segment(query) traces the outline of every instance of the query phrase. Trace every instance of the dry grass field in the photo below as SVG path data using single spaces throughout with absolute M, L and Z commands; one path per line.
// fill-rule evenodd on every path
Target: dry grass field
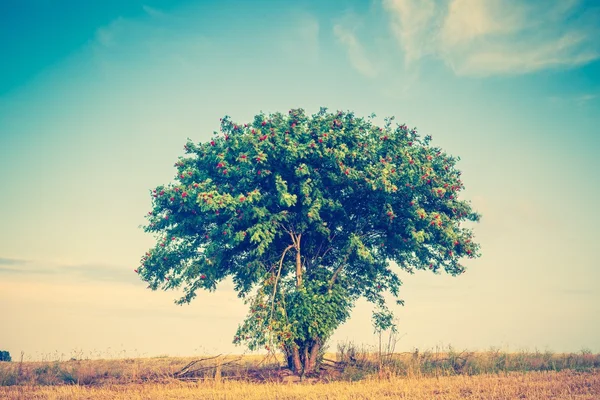
M 350 345 L 336 354 L 326 354 L 327 361 L 320 376 L 308 378 L 302 382 L 280 366 L 278 360 L 261 356 L 186 358 L 162 357 L 139 359 L 78 360 L 39 362 L 0 362 L 0 399 L 251 399 L 448 399 L 600 399 L 600 356 L 586 352 L 579 354 L 559 354 L 534 352 L 504 353 L 498 351 L 478 352 L 435 352 L 387 354 L 383 358 Z
M 536 372 L 470 376 L 466 375 L 426 378 L 394 378 L 378 380 L 368 379 L 357 382 L 339 382 L 307 384 L 258 383 L 240 382 L 210 382 L 184 383 L 180 382 L 90 386 L 65 385 L 59 386 L 13 386 L 0 388 L 0 398 L 8 400 L 25 399 L 46 399 L 50 400 L 69 399 L 212 399 L 246 399 L 250 400 L 275 399 L 285 400 L 298 399 L 409 399 L 419 400 L 444 399 L 450 400 L 459 399 L 513 400 L 518 399 L 546 400 L 551 399 L 600 399 L 600 374 L 589 372 L 580 373 L 567 371 L 560 372 Z

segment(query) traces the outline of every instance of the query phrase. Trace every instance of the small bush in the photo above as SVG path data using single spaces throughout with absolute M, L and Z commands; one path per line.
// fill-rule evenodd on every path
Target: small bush
M 369 372 L 363 369 L 359 368 L 355 366 L 350 365 L 345 367 L 341 375 L 341 379 L 347 381 L 359 381 L 365 379 L 369 374 Z
M 18 382 L 18 374 L 16 371 L 12 370 L 8 371 L 4 371 L 4 373 L 0 373 L 0 386 L 9 386 L 16 385 Z
M 12 361 L 10 353 L 8 351 L 0 350 L 0 361 L 9 362 L 11 362 Z

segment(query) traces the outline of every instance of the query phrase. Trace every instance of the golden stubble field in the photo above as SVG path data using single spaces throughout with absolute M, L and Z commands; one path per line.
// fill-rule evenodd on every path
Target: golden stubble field
M 28 399 L 230 399 L 433 399 L 540 399 L 600 399 L 600 355 L 587 352 L 580 354 L 560 354 L 534 352 L 506 353 L 497 351 L 481 352 L 453 352 L 394 353 L 380 359 L 372 353 L 353 351 L 351 361 L 346 357 L 348 353 L 326 354 L 325 361 L 335 359 L 325 364 L 319 377 L 311 377 L 302 382 L 288 370 L 281 367 L 281 359 L 258 356 L 207 356 L 203 358 L 181 357 L 131 358 L 125 359 L 80 359 L 19 362 L 0 362 L 0 400 Z
M 469 376 L 451 376 L 435 378 L 409 378 L 369 379 L 357 382 L 305 383 L 280 383 L 210 382 L 186 383 L 178 382 L 134 384 L 119 384 L 96 386 L 63 385 L 59 386 L 13 386 L 0 388 L 0 398 L 8 400 L 25 399 L 46 399 L 50 400 L 69 399 L 220 399 L 247 399 L 251 400 L 274 399 L 288 400 L 295 399 L 410 399 L 419 400 L 442 399 L 480 399 L 493 400 L 534 399 L 538 400 L 559 399 L 600 399 L 600 372 L 581 372 L 563 371 L 561 372 L 535 372 Z

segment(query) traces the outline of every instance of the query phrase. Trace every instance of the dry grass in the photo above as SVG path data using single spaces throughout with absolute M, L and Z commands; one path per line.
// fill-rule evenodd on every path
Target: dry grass
M 341 382 L 306 384 L 286 384 L 234 382 L 217 383 L 213 382 L 185 383 L 173 381 L 163 384 L 156 383 L 94 386 L 65 385 L 61 386 L 22 386 L 0 387 L 0 398 L 8 400 L 25 399 L 46 399 L 50 400 L 69 399 L 223 399 L 278 399 L 282 400 L 301 399 L 387 399 L 393 398 L 421 400 L 438 399 L 446 400 L 463 399 L 509 400 L 518 399 L 546 400 L 551 399 L 600 399 L 600 374 L 596 372 L 583 372 L 564 371 L 560 372 L 536 372 L 470 376 L 465 375 L 436 378 L 393 378 L 382 380 L 367 379 L 360 382 Z
M 477 352 L 457 352 L 452 350 L 386 354 L 380 364 L 377 355 L 356 346 L 348 346 L 336 354 L 326 354 L 327 359 L 337 359 L 338 363 L 335 370 L 329 369 L 327 374 L 322 375 L 322 380 L 358 381 L 379 373 L 380 366 L 390 376 L 413 378 L 440 377 L 458 375 L 474 375 L 537 371 L 542 372 L 570 370 L 580 372 L 592 372 L 600 369 L 600 355 L 583 352 L 579 354 L 555 354 L 548 352 L 529 352 L 507 353 L 497 351 Z M 151 358 L 30 362 L 0 362 L 0 386 L 27 385 L 112 385 L 116 384 L 161 383 L 177 377 L 177 371 L 198 358 L 164 357 Z M 262 356 L 229 356 L 206 359 L 194 365 L 195 372 L 184 377 L 199 380 L 213 379 L 217 373 L 225 380 L 266 381 L 282 379 L 276 372 L 282 359 L 265 360 Z
M 108 385 L 153 382 L 161 382 L 174 378 L 174 374 L 193 361 L 198 360 L 198 357 L 157 357 L 153 358 L 144 358 L 54 361 L 48 362 L 22 362 L 0 363 L 0 386 L 23 385 Z M 264 356 L 225 356 L 227 357 L 210 358 L 196 367 L 203 369 L 198 374 L 200 378 L 213 377 L 218 366 L 223 364 L 222 371 L 226 377 L 233 379 L 242 379 L 248 376 L 250 372 L 256 370 L 258 365 L 262 368 L 273 368 L 273 362 L 259 364 L 264 360 Z
M 593 354 L 587 350 L 577 354 L 573 353 L 532 352 L 524 351 L 510 353 L 492 349 L 484 352 L 457 351 L 450 347 L 446 350 L 441 350 L 407 353 L 391 353 L 382 355 L 382 365 L 396 376 L 415 377 L 432 377 L 455 375 L 472 375 L 506 373 L 510 372 L 553 371 L 572 370 L 582 372 L 589 372 L 600 368 L 600 354 Z M 378 366 L 378 355 L 356 346 L 350 345 L 337 354 L 337 358 L 348 364 L 349 359 L 355 360 L 350 367 L 354 366 L 357 372 L 364 371 L 374 372 Z
M 453 350 L 386 354 L 383 358 L 363 348 L 351 345 L 338 349 L 338 354 L 326 354 L 327 359 L 337 359 L 337 364 L 330 364 L 319 378 L 309 378 L 305 383 L 297 383 L 297 377 L 290 376 L 280 369 L 281 358 L 265 360 L 263 356 L 250 356 L 208 357 L 192 365 L 197 371 L 175 379 L 182 368 L 198 358 L 157 357 L 153 358 L 0 363 L 0 399 L 228 399 L 383 399 L 388 398 L 417 399 L 600 399 L 600 356 L 584 350 L 579 354 L 560 354 L 533 352 L 504 353 L 498 351 L 478 352 L 457 352 Z

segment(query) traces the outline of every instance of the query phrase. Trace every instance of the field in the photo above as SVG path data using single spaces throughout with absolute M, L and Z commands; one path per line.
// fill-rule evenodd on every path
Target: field
M 4 399 L 193 399 L 364 399 L 380 399 L 393 398 L 423 400 L 428 399 L 536 399 L 540 400 L 555 399 L 600 399 L 600 373 L 577 373 L 564 371 L 562 372 L 538 372 L 472 376 L 450 376 L 438 378 L 394 378 L 382 380 L 368 380 L 357 382 L 341 382 L 306 384 L 252 383 L 244 382 L 226 382 L 221 384 L 213 382 L 191 383 L 174 382 L 162 384 L 153 383 L 97 386 L 16 386 L 0 388 L 0 397 Z
M 383 399 L 387 398 L 422 399 L 600 399 L 600 356 L 586 352 L 579 354 L 558 354 L 534 352 L 506 353 L 492 351 L 475 353 L 450 351 L 377 355 L 361 351 L 355 347 L 348 347 L 335 354 L 326 354 L 321 376 L 308 378 L 301 382 L 287 370 L 280 367 L 277 359 L 256 356 L 234 357 L 177 358 L 163 357 L 140 359 L 82 360 L 0 363 L 0 399 L 6 399 L 304 399 Z

